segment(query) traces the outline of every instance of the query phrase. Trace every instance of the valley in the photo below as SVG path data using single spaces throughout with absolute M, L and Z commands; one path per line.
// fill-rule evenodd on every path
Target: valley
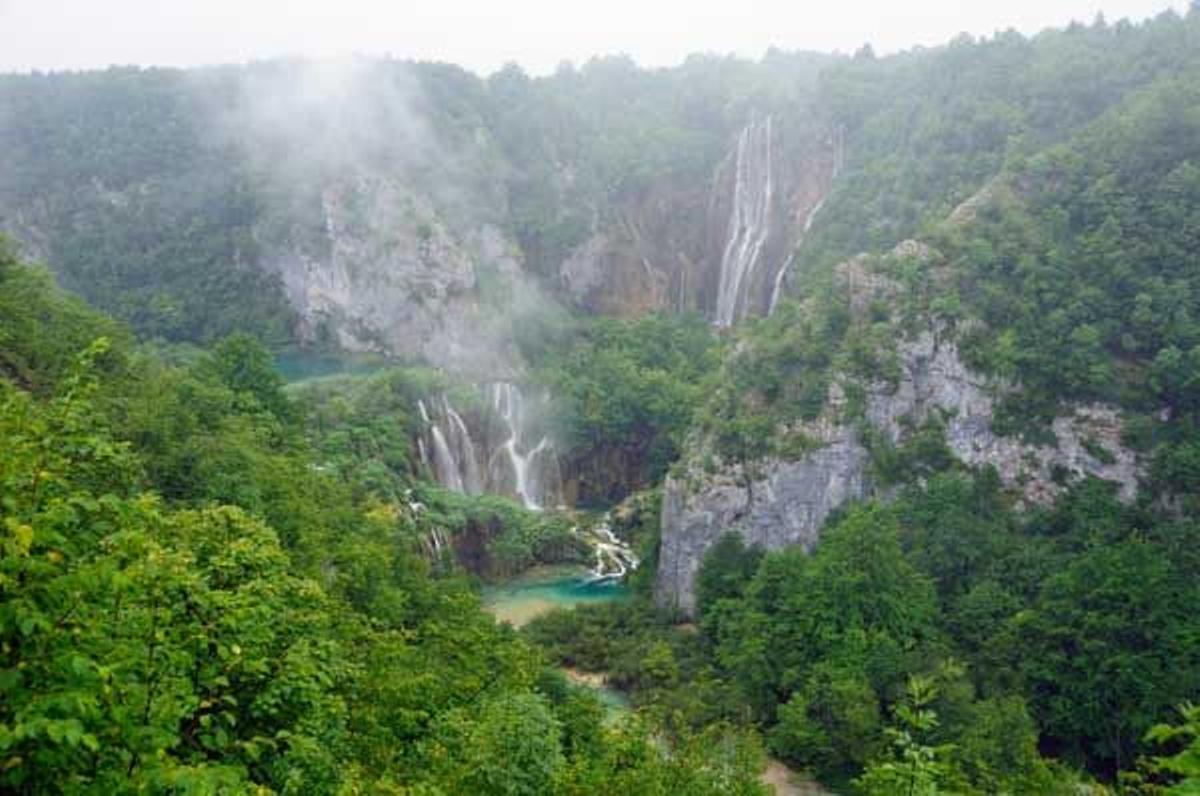
M 1200 108 L 1200 7 L 1135 22 L 1096 20 L 1028 35 L 1009 30 L 885 55 L 772 50 L 759 60 L 701 54 L 655 70 L 614 55 L 534 76 L 511 64 L 485 77 L 450 64 L 384 58 L 272 59 L 228 66 L 0 75 L 0 790 L 13 793 L 738 794 L 1167 796 L 1195 788 L 1200 684 Z

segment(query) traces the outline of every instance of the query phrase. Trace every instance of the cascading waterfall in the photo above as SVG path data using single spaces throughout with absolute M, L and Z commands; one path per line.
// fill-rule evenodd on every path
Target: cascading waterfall
M 775 279 L 768 309 L 768 316 L 774 312 L 780 296 L 785 278 L 789 269 L 790 259 L 780 267 Z M 807 214 L 800 238 L 796 245 L 797 249 L 808 233 L 817 215 L 825 203 L 825 197 L 822 197 Z
M 538 511 L 557 491 L 557 462 L 552 441 L 547 435 L 536 436 L 530 421 L 536 413 L 527 403 L 519 389 L 513 384 L 502 382 L 483 387 L 492 409 L 493 432 L 485 428 L 473 436 L 470 427 L 445 394 L 427 404 L 424 400 L 418 400 L 418 408 L 425 432 L 417 440 L 419 456 L 441 485 L 454 491 L 475 495 L 487 492 L 512 495 L 527 508 Z
M 526 508 L 541 510 L 545 499 L 546 488 L 538 468 L 540 458 L 552 454 L 552 444 L 548 436 L 542 436 L 535 445 L 529 446 L 524 400 L 520 391 L 514 384 L 499 381 L 491 386 L 492 406 L 496 416 L 503 423 L 505 437 L 493 458 L 493 471 L 499 463 L 496 457 L 503 457 L 513 476 L 513 486 L 517 496 Z
M 620 579 L 636 568 L 640 562 L 629 546 L 615 536 L 612 531 L 610 517 L 606 514 L 599 524 L 591 529 L 594 538 L 592 542 L 595 556 L 595 565 L 590 576 L 593 581 Z
M 433 527 L 426 535 L 424 542 L 426 551 L 434 561 L 440 561 L 444 553 L 449 550 L 449 543 L 443 530 L 438 527 Z
M 447 418 L 456 457 L 459 467 L 463 490 L 468 494 L 475 495 L 481 494 L 484 490 L 483 480 L 480 474 L 478 457 L 469 431 L 464 421 L 444 394 L 442 400 L 444 412 Z
M 447 488 L 457 492 L 465 492 L 463 480 L 459 465 L 439 425 L 433 424 L 430 428 L 430 433 L 433 445 L 435 474 L 439 482 Z
M 422 460 L 445 488 L 472 494 L 487 492 L 511 495 L 519 499 L 526 508 L 538 511 L 557 494 L 561 484 L 553 442 L 534 422 L 544 407 L 545 398 L 529 402 L 516 385 L 504 381 L 484 386 L 484 396 L 489 399 L 491 428 L 482 428 L 474 439 L 467 423 L 445 394 L 428 402 L 419 399 L 417 406 L 425 431 L 416 441 Z M 612 532 L 610 516 L 606 515 L 582 536 L 593 549 L 594 561 L 588 578 L 593 582 L 620 580 L 637 567 L 640 562 L 631 548 Z M 453 548 L 443 530 L 435 527 L 428 532 L 424 540 L 425 553 L 436 563 Z M 408 508 L 416 514 L 425 509 L 421 504 L 410 502 Z M 481 470 L 481 452 L 490 452 L 486 469 Z
M 782 292 L 783 285 L 791 263 L 790 257 L 781 266 L 775 278 L 767 315 L 772 315 L 775 310 Z M 844 158 L 844 131 L 839 128 L 835 135 L 834 152 L 834 157 L 830 179 L 830 183 L 837 179 L 842 169 Z M 794 250 L 798 250 L 806 238 L 818 214 L 823 207 L 828 196 L 827 191 L 809 211 L 805 219 L 801 234 L 795 244 Z
M 418 401 L 418 409 L 430 440 L 427 447 L 423 438 L 418 438 L 418 450 L 424 464 L 431 468 L 437 481 L 448 489 L 461 493 L 478 494 L 482 491 L 473 443 L 465 424 L 444 395 L 440 402 L 441 416 L 435 421 L 423 399 Z M 430 447 L 432 451 L 432 461 L 430 461 Z
M 772 118 L 768 116 L 746 126 L 740 133 L 734 157 L 734 190 L 730 221 L 721 262 L 715 320 L 716 325 L 727 327 L 733 324 L 744 311 L 746 287 L 767 243 L 773 199 L 772 158 Z

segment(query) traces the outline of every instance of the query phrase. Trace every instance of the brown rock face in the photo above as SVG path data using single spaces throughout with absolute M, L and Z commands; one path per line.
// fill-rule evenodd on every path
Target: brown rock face
M 665 179 L 621 203 L 610 222 L 598 223 L 592 234 L 558 268 L 561 288 L 577 305 L 589 311 L 628 317 L 654 312 L 702 312 L 724 326 L 748 316 L 766 314 L 783 283 L 787 264 L 812 222 L 839 169 L 841 154 L 838 136 L 827 131 L 790 130 L 767 116 L 752 120 L 735 138 L 706 185 Z

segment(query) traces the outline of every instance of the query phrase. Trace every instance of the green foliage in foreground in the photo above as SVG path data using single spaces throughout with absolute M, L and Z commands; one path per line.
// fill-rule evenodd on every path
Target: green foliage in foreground
M 1143 788 L 1148 793 L 1161 793 L 1170 796 L 1192 796 L 1200 792 L 1200 707 L 1189 703 L 1182 706 L 1180 710 L 1181 724 L 1157 724 L 1148 732 L 1146 738 L 1160 747 L 1177 750 L 1153 757 L 1143 763 L 1153 783 Z
M 402 504 L 355 495 L 352 486 L 318 469 L 295 410 L 252 342 L 235 338 L 187 368 L 173 368 L 136 352 L 119 339 L 96 338 L 74 357 L 59 353 L 61 340 L 78 339 L 103 321 L 54 296 L 49 283 L 0 256 L 0 297 L 12 286 L 31 284 L 43 316 L 0 315 L 6 362 L 20 362 L 25 377 L 0 383 L 0 691 L 0 791 L 27 793 L 292 793 L 601 794 L 617 783 L 627 794 L 758 794 L 762 756 L 752 737 L 727 726 L 666 738 L 641 720 L 606 728 L 599 703 L 586 693 L 546 681 L 542 656 L 480 610 L 477 595 L 458 577 L 434 577 L 422 547 L 425 525 Z
M 1159 754 L 1153 740 L 1167 740 L 1173 759 L 1144 777 L 1147 782 L 1172 782 L 1187 776 L 1189 729 L 1149 731 L 1200 690 L 1199 620 L 1194 609 L 1200 595 L 1193 573 L 1200 564 L 1200 525 L 1119 504 L 1106 485 L 1090 481 L 1071 491 L 1052 510 L 1015 514 L 992 474 L 949 471 L 904 489 L 894 504 L 856 506 L 829 524 L 815 553 L 747 551 L 732 535 L 710 550 L 698 581 L 699 627 L 671 627 L 646 602 L 553 614 L 531 622 L 523 633 L 566 664 L 607 673 L 641 705 L 670 718 L 670 726 L 695 726 L 723 718 L 762 730 L 773 754 L 832 785 L 858 783 L 860 792 L 987 793 L 1069 793 L 1075 766 L 1105 780 L 1136 769 L 1138 756 Z

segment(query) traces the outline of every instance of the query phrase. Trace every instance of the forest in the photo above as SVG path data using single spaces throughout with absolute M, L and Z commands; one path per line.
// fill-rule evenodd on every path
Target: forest
M 512 237 L 532 289 L 478 264 L 469 299 L 484 312 L 503 313 L 522 390 L 548 396 L 535 430 L 551 443 L 561 487 L 544 508 L 513 489 L 471 489 L 439 477 L 440 410 L 515 461 L 519 427 L 481 386 L 498 376 L 457 372 L 404 351 L 342 352 L 335 336 L 307 334 L 281 275 L 258 266 L 280 241 L 318 258 L 322 174 L 304 173 L 289 192 L 251 156 L 203 129 L 210 102 L 243 79 L 232 66 L 0 76 L 0 267 L 0 790 L 13 793 L 770 794 L 763 767 L 776 761 L 831 793 L 1167 796 L 1200 793 L 1200 74 L 1200 6 L 1137 23 L 1096 20 L 1027 37 L 1013 31 L 885 56 L 770 52 L 759 62 L 696 55 L 677 68 L 650 70 L 612 56 L 536 78 L 511 65 L 485 79 L 451 65 L 381 61 L 373 78 L 421 84 L 421 110 L 448 157 L 425 165 L 406 140 L 369 142 L 369 167 L 430 191 L 439 218 L 483 219 Z M 558 268 L 605 223 L 637 227 L 631 210 L 708 178 L 743 120 L 765 108 L 796 130 L 835 130 L 846 157 L 787 263 L 781 301 L 724 329 L 689 306 L 603 315 L 573 304 Z M 692 611 L 664 599 L 656 577 L 679 489 L 761 491 L 773 472 L 828 448 L 828 429 L 844 429 L 864 450 L 863 489 L 824 517 L 813 545 L 757 545 L 734 523 L 701 553 Z M 1112 410 L 1118 431 L 1080 439 L 1075 460 L 1133 468 L 1132 488 L 1055 463 L 1043 479 L 956 455 L 953 409 L 902 418 L 890 437 L 877 407 L 912 387 L 911 342 L 925 336 L 962 359 L 964 371 L 992 387 L 988 431 L 997 451 L 1063 449 L 1062 419 L 1077 411 Z M 624 599 L 545 611 L 517 627 L 487 608 L 488 590 L 548 567 L 590 568 L 605 549 L 579 528 L 601 526 L 639 562 L 621 573 Z M 285 379 L 279 363 L 296 352 L 336 362 L 335 372 Z M 615 717 L 586 677 L 598 677 L 630 702 Z M 293 65 L 267 62 L 245 67 L 275 80 Z M 433 250 L 450 223 L 419 235 Z M 503 420 L 513 429 L 508 443 L 490 442 Z

